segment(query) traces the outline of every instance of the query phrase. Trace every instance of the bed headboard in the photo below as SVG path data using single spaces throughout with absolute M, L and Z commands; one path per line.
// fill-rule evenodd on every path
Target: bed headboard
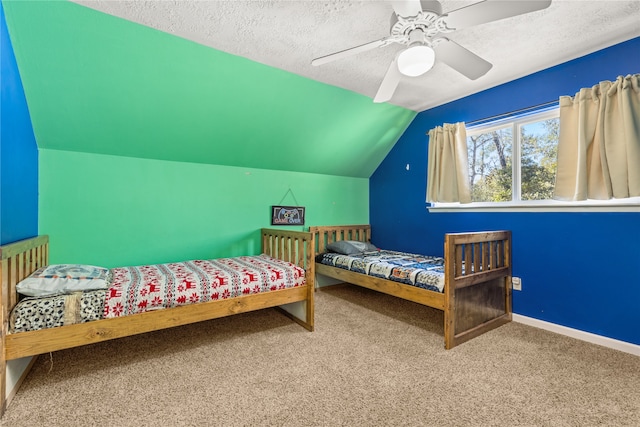
M 321 253 L 326 251 L 326 245 L 336 241 L 348 240 L 366 242 L 371 242 L 371 225 L 345 225 L 343 226 L 317 226 L 309 227 L 309 231 L 315 236 L 316 244 L 316 253 Z
M 8 317 L 10 312 L 19 300 L 15 285 L 39 268 L 48 264 L 49 251 L 48 246 L 48 236 L 43 235 L 0 246 L 0 278 L 2 282 L 0 296 L 0 334 L 1 338 L 0 343 L 0 416 L 4 413 L 6 405 L 6 356 L 5 339 L 8 329 Z
M 0 296 L 0 303 L 2 307 L 2 315 L 3 325 L 7 318 L 7 313 L 14 307 L 18 299 L 15 285 L 39 268 L 48 265 L 49 255 L 49 236 L 43 235 L 0 246 L 0 275 L 2 282 L 2 292 Z

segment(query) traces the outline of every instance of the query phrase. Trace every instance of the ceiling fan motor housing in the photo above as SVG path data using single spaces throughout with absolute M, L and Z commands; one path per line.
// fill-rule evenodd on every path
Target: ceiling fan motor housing
M 438 1 L 424 0 L 421 3 L 422 11 L 418 12 L 416 16 L 409 17 L 399 16 L 394 12 L 391 16 L 391 28 L 390 30 L 391 38 L 400 43 L 409 44 L 417 41 L 410 36 L 414 30 L 420 30 L 423 36 L 423 42 L 428 42 L 430 38 L 440 33 L 453 31 L 448 28 L 443 20 L 442 11 L 442 6 Z

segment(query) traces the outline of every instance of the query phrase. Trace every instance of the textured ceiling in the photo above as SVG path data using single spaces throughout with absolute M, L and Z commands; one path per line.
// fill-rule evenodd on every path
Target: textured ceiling
M 333 0 L 280 1 L 268 0 L 238 1 L 110 1 L 98 0 L 75 2 L 100 11 L 157 29 L 229 53 L 362 94 L 373 98 L 393 57 L 403 46 L 393 45 L 366 52 L 317 67 L 309 65 L 313 58 L 389 36 L 390 19 L 393 9 L 388 1 L 355 1 Z M 423 76 L 412 78 L 404 77 L 390 102 L 416 111 L 422 111 L 584 55 L 640 35 L 640 0 L 616 1 L 553 0 L 551 6 L 544 10 L 453 32 L 446 36 L 492 63 L 493 67 L 486 75 L 474 81 L 469 80 L 444 64 L 436 62 L 435 67 Z M 475 3 L 475 1 L 441 0 L 444 13 Z

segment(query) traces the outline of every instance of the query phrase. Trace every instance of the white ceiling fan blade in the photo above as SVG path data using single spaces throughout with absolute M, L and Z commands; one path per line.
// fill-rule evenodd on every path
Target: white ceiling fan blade
M 390 65 L 381 84 L 373 101 L 375 103 L 381 103 L 389 101 L 392 97 L 400 81 L 401 77 L 397 64 L 397 54 L 396 56 Z
M 444 20 L 448 28 L 453 29 L 460 29 L 515 16 L 547 8 L 551 4 L 551 0 L 533 0 L 511 1 L 497 1 L 487 0 L 449 12 Z
M 492 68 L 492 64 L 488 62 L 472 52 L 456 43 L 450 40 L 443 38 L 441 42 L 437 43 L 434 47 L 437 58 L 470 79 L 474 80 L 486 74 Z
M 311 63 L 313 66 L 317 66 L 360 53 L 369 50 L 379 47 L 383 46 L 387 42 L 388 38 L 385 38 L 378 40 L 347 49 L 327 55 L 313 59 Z
M 402 1 L 391 1 L 392 6 L 395 12 L 398 16 L 405 17 L 413 17 L 418 15 L 418 13 L 422 11 L 422 8 L 420 0 L 406 0 Z

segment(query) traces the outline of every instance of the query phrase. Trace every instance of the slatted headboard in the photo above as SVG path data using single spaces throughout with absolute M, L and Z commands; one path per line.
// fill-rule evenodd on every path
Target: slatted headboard
M 345 226 L 315 226 L 309 227 L 309 231 L 316 236 L 316 253 L 321 253 L 326 251 L 326 245 L 333 242 L 347 240 L 366 242 L 371 242 L 371 225 L 347 225 Z

